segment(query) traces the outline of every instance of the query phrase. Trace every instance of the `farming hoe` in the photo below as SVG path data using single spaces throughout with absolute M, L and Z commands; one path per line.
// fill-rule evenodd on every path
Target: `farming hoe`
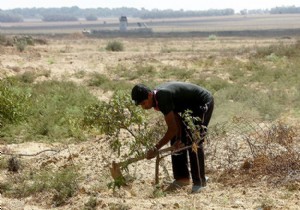
M 144 153 L 136 157 L 127 159 L 127 160 L 120 162 L 116 163 L 118 162 L 113 161 L 112 164 L 110 168 L 111 175 L 115 181 L 120 180 L 125 180 L 124 176 L 122 174 L 122 170 L 126 168 L 129 164 L 142 160 L 146 159 L 146 153 Z M 185 146 L 181 143 L 180 145 L 175 145 L 165 148 L 159 150 L 157 155 L 156 157 L 155 176 L 155 183 L 156 185 L 159 184 L 159 163 L 161 159 L 167 156 L 178 153 L 179 152 L 188 149 L 192 147 L 192 145 L 188 146 Z

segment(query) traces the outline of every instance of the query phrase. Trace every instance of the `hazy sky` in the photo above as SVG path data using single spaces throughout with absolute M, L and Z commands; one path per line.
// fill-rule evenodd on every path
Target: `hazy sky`
M 188 10 L 200 10 L 217 9 L 232 8 L 237 12 L 243 9 L 265 9 L 272 8 L 278 6 L 300 6 L 300 0 L 172 0 L 174 1 L 168 0 L 0 0 L 0 9 L 5 10 L 7 9 L 18 8 L 46 7 L 44 8 L 52 7 L 66 7 L 77 6 L 81 8 L 90 8 L 105 7 L 109 8 L 128 7 L 133 7 L 139 9 L 143 8 L 148 9 L 170 9 L 177 10 L 181 9 Z

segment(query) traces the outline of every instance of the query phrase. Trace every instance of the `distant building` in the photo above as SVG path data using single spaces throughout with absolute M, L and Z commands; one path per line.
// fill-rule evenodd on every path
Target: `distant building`
M 119 26 L 121 33 L 123 31 L 127 31 L 127 27 L 128 23 L 127 18 L 126 16 L 121 16 L 119 19 Z

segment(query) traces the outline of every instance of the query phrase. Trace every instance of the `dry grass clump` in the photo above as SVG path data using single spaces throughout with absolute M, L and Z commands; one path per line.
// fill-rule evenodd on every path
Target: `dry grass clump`
M 267 56 L 274 55 L 282 57 L 283 56 L 291 57 L 296 56 L 299 52 L 300 40 L 297 40 L 295 43 L 291 44 L 287 44 L 281 43 L 273 45 L 267 46 L 269 47 L 264 47 L 258 48 L 256 54 L 253 56 L 257 58 Z
M 11 157 L 8 161 L 8 171 L 14 172 L 18 172 L 18 171 L 20 168 L 20 161 L 15 157 Z

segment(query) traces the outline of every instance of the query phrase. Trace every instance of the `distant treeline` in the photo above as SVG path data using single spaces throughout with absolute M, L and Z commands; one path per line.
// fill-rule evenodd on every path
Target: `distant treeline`
M 271 14 L 291 14 L 300 13 L 300 7 L 290 6 L 292 7 L 280 7 L 272 8 L 270 11 Z
M 123 15 L 130 17 L 135 17 L 145 19 L 173 18 L 188 17 L 211 16 L 226 16 L 235 14 L 235 11 L 232 9 L 212 9 L 204 11 L 198 10 L 189 11 L 181 10 L 161 10 L 155 9 L 151 10 L 131 8 L 124 7 L 111 9 L 107 8 L 99 8 L 81 9 L 76 6 L 71 7 L 53 8 L 19 8 L 8 10 L 0 10 L 0 22 L 21 22 L 25 19 L 34 19 L 38 18 L 44 21 L 75 21 L 80 18 L 84 18 L 87 20 L 96 20 L 101 17 L 119 17 Z M 270 10 L 244 10 L 237 12 L 243 15 L 248 14 L 265 14 L 269 13 L 274 14 L 279 14 L 300 13 L 300 7 L 291 6 L 289 7 L 277 7 Z

